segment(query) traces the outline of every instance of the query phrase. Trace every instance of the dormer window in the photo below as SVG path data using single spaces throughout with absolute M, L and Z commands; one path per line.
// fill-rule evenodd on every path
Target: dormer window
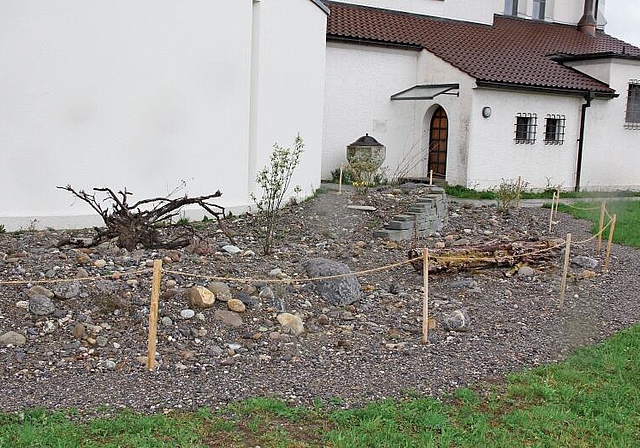
M 545 18 L 545 10 L 546 0 L 533 0 L 533 11 L 532 18 L 536 20 L 544 20 Z
M 518 15 L 518 0 L 505 0 L 505 15 L 516 16 Z

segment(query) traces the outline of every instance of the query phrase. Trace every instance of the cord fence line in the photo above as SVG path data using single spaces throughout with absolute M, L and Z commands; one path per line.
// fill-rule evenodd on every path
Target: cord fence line
M 246 278 L 222 276 L 205 275 L 167 269 L 162 269 L 163 273 L 203 279 L 207 280 L 226 281 L 241 283 L 279 283 L 286 284 L 335 279 L 354 276 L 360 276 L 391 269 L 422 260 L 421 256 L 370 269 L 343 274 L 338 274 L 330 276 L 305 278 L 267 279 Z M 125 276 L 134 276 L 152 272 L 152 267 L 130 272 L 115 272 L 109 275 L 55 279 L 23 280 L 0 280 L 0 285 L 51 284 L 51 283 L 80 282 L 102 280 L 117 280 Z M 493 261 L 498 258 L 505 259 L 518 259 L 551 251 L 565 246 L 567 242 L 564 238 L 562 242 L 546 248 L 520 254 L 498 255 L 491 257 L 453 256 L 431 252 L 430 258 L 437 261 L 463 261 L 467 260 L 482 261 Z M 601 236 L 604 232 L 613 223 L 613 218 L 605 208 L 605 212 L 610 218 L 606 225 L 597 233 L 584 240 L 571 242 L 573 246 L 585 244 Z

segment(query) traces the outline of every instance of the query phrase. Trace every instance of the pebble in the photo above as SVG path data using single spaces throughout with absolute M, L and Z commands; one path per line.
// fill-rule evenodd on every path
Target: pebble
M 97 259 L 99 260 L 94 261 L 93 265 L 97 268 L 100 269 L 104 268 L 107 264 L 106 260 L 102 259 Z
M 36 315 L 47 315 L 51 314 L 55 311 L 55 307 L 54 303 L 50 299 L 45 296 L 41 295 L 30 297 L 29 302 L 29 311 Z
M 245 312 L 246 308 L 245 304 L 240 300 L 236 299 L 229 299 L 231 300 L 227 301 L 227 306 L 229 310 L 240 313 Z
M 167 327 L 172 325 L 173 323 L 172 319 L 170 317 L 166 316 L 164 316 L 163 318 L 162 316 L 161 322 L 162 326 L 166 326 Z
M 183 309 L 180 313 L 181 318 L 186 319 L 190 319 L 194 317 L 195 315 L 195 311 L 190 309 Z
M 233 254 L 237 254 L 243 251 L 242 250 L 242 249 L 234 245 L 226 245 L 221 248 L 223 251 L 233 255 Z
M 114 361 L 110 360 L 106 360 L 105 362 L 104 360 L 104 365 L 106 369 L 112 370 L 116 368 L 116 364 Z
M 8 346 L 6 345 L 21 346 L 26 343 L 26 336 L 14 331 L 10 331 L 0 335 L 0 346 Z

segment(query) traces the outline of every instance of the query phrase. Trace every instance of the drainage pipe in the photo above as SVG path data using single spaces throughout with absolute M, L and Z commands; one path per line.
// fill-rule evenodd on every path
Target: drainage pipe
M 584 96 L 585 102 L 581 106 L 580 129 L 578 144 L 577 163 L 576 170 L 575 183 L 574 192 L 580 192 L 580 186 L 582 163 L 584 143 L 584 137 L 586 118 L 586 114 L 587 110 L 591 105 L 591 101 L 594 96 L 593 92 L 589 92 Z

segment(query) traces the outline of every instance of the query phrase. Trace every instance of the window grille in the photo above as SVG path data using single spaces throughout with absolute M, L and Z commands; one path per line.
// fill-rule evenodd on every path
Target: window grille
M 640 129 L 640 79 L 630 79 L 628 87 L 628 93 L 625 120 L 625 128 L 630 129 Z
M 537 114 L 533 113 L 519 113 L 516 115 L 515 130 L 515 144 L 531 144 L 535 143 L 537 127 Z
M 533 0 L 533 19 L 538 20 L 544 20 L 545 18 L 545 10 L 546 0 Z
M 518 0 L 505 0 L 505 15 L 516 16 L 518 15 Z
M 544 141 L 545 145 L 561 145 L 564 143 L 565 131 L 565 124 L 566 120 L 564 115 L 548 114 L 545 120 L 545 124 Z

